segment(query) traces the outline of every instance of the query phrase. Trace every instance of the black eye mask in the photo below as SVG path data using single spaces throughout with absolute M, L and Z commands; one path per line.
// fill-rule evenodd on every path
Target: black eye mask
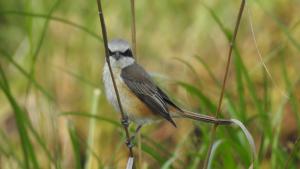
M 123 52 L 119 52 L 122 56 L 129 57 L 133 57 L 132 51 L 129 49 L 127 49 L 127 50 Z M 110 56 L 115 55 L 118 51 L 113 52 L 110 50 L 108 50 Z
M 128 57 L 133 57 L 132 51 L 129 49 L 128 48 L 125 52 L 121 52 L 122 55 Z
M 112 52 L 112 51 L 108 49 L 109 56 L 111 56 L 115 54 L 115 52 Z

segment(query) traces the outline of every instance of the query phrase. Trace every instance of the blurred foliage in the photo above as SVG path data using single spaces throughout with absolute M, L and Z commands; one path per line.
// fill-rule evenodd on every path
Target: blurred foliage
M 17 168 L 83 168 L 89 159 L 89 168 L 124 168 L 127 158 L 127 150 L 124 144 L 125 135 L 119 124 L 119 116 L 106 101 L 101 80 L 104 61 L 100 25 L 97 12 L 96 1 L 9 0 L 0 2 L 0 61 L 1 67 L 0 90 L 0 169 Z M 300 96 L 299 71 L 300 35 L 299 0 L 256 0 L 248 2 L 242 21 L 235 48 L 221 116 L 228 118 L 236 118 L 244 122 L 254 136 L 258 153 L 256 168 L 300 168 L 299 138 L 300 122 L 299 106 Z M 152 1 L 141 0 L 136 2 L 137 56 L 138 62 L 154 75 L 156 81 L 184 108 L 207 114 L 214 115 L 220 91 L 229 43 L 240 1 L 178 0 Z M 178 128 L 173 128 L 168 122 L 161 122 L 146 126 L 142 129 L 141 149 L 134 148 L 135 153 L 142 151 L 141 161 L 136 168 L 202 168 L 210 139 L 210 125 L 178 118 Z M 250 163 L 250 152 L 245 138 L 236 127 L 219 127 L 217 131 L 217 139 L 214 145 L 211 168 L 246 168 Z M 131 27 L 130 1 L 104 0 L 103 5 L 108 31 L 109 39 L 120 37 L 130 41 Z M 97 88 L 102 91 L 99 101 L 95 99 L 94 92 Z M 92 115 L 94 102 L 98 102 L 98 111 Z M 89 145 L 88 138 L 92 130 L 93 145 Z M 89 125 L 90 119 L 96 119 L 95 125 Z M 260 60 L 258 49 L 262 56 Z

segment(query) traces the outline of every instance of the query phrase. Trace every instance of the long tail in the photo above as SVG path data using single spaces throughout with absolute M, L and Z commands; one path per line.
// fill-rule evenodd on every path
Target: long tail
M 233 123 L 230 119 L 218 119 L 214 117 L 205 115 L 192 112 L 184 110 L 180 111 L 175 113 L 177 114 L 171 117 L 177 118 L 180 117 L 194 119 L 194 120 L 206 122 L 220 125 L 229 125 Z

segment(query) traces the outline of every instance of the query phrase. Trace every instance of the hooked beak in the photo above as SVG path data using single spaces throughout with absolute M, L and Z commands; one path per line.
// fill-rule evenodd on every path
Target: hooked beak
M 115 59 L 118 60 L 119 60 L 121 56 L 120 53 L 121 52 L 116 52 L 115 55 Z

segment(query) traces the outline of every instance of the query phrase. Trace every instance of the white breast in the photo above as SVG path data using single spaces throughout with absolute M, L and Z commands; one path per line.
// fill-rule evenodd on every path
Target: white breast
M 130 120 L 131 120 L 138 124 L 143 124 L 148 123 L 153 121 L 153 118 L 141 117 L 136 116 L 138 110 L 132 109 L 137 107 L 137 103 L 135 99 L 130 97 L 124 88 L 124 82 L 121 76 L 122 67 L 123 68 L 124 68 L 134 63 L 134 59 L 130 58 L 122 58 L 117 61 L 116 60 L 112 58 L 111 60 L 111 64 L 114 76 L 115 81 L 120 95 L 120 99 L 122 104 L 123 109 L 128 116 Z M 103 79 L 107 100 L 112 104 L 116 111 L 120 112 L 120 111 L 118 103 L 113 85 L 110 74 L 108 64 L 106 63 L 104 67 L 103 74 Z
M 119 110 L 119 109 L 115 93 L 113 86 L 113 84 L 111 78 L 111 77 L 107 63 L 106 63 L 104 67 L 103 74 L 103 79 L 105 90 L 106 96 L 108 100 L 114 107 L 118 112 Z M 118 74 L 114 73 L 114 76 L 121 76 Z
M 106 96 L 108 100 L 114 107 L 118 112 L 120 112 L 116 96 L 115 92 L 111 78 L 110 71 L 109 73 L 109 68 L 107 63 L 105 63 L 103 73 L 103 79 L 105 90 Z M 114 76 L 116 82 L 120 82 L 123 83 L 123 81 L 121 77 L 121 70 L 126 67 L 134 63 L 134 59 L 132 58 L 125 57 L 118 60 L 113 59 L 115 58 L 110 57 L 110 61 Z

